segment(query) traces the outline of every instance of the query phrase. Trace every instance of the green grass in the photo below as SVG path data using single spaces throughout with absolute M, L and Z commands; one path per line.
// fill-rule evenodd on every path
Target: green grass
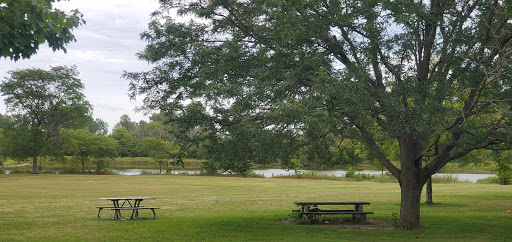
M 158 169 L 160 168 L 159 164 L 149 157 L 119 157 L 110 162 L 109 167 L 119 169 Z M 65 157 L 66 161 L 64 162 L 52 160 L 43 160 L 42 165 L 43 170 L 52 171 L 58 170 L 62 173 L 75 173 L 82 170 L 81 163 L 72 161 L 72 157 Z M 11 160 L 7 160 L 4 164 L 3 170 L 4 169 L 18 170 L 18 173 L 30 172 L 32 167 L 32 161 L 28 160 L 21 162 Z M 202 160 L 188 159 L 183 159 L 184 163 L 185 169 L 199 169 L 201 166 Z M 96 166 L 94 162 L 89 162 L 85 164 L 85 170 L 95 170 Z M 178 170 L 183 169 L 181 166 L 170 166 L 168 168 Z M 166 165 L 162 165 L 162 169 L 166 169 Z
M 512 215 L 505 212 L 512 207 L 512 190 L 510 186 L 465 183 L 447 184 L 434 184 L 434 205 L 422 205 L 422 229 L 415 231 L 380 229 L 346 228 L 337 226 L 285 224 L 281 220 L 289 218 L 292 209 L 296 209 L 293 201 L 367 201 L 372 204 L 364 208 L 375 213 L 367 218 L 391 220 L 391 212 L 399 212 L 400 190 L 397 183 L 358 182 L 325 180 L 245 178 L 196 176 L 149 176 L 89 175 L 18 174 L 14 175 L 0 175 L 0 241 L 24 240 L 29 241 L 67 241 L 71 240 L 104 241 L 120 240 L 137 241 L 145 240 L 160 241 L 311 241 L 337 241 L 341 240 L 354 241 L 428 240 L 433 241 L 504 241 L 512 239 L 512 235 L 508 231 L 512 226 Z M 98 197 L 114 197 L 118 196 L 151 196 L 157 199 L 144 201 L 143 205 L 161 207 L 155 220 L 117 221 L 97 219 L 95 205 L 109 205 L 107 201 L 98 201 Z

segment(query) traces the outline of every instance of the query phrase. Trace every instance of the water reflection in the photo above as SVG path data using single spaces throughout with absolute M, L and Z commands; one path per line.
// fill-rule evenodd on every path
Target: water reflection
M 168 171 L 164 170 L 160 171 L 159 169 L 110 169 L 112 172 L 121 175 L 131 175 L 152 174 L 176 174 L 174 175 L 181 174 L 189 174 L 191 175 L 198 174 L 201 172 L 198 170 L 172 170 Z

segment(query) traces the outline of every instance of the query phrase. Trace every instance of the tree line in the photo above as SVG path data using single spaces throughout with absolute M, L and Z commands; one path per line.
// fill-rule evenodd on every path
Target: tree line
M 115 125 L 112 134 L 108 135 L 108 124 L 102 120 L 92 116 L 92 107 L 83 93 L 84 86 L 79 78 L 76 66 L 57 66 L 46 70 L 35 68 L 9 71 L 9 75 L 0 85 L 0 92 L 4 96 L 8 114 L 0 116 L 0 154 L 4 159 L 8 157 L 20 161 L 32 158 L 32 172 L 37 173 L 38 169 L 38 157 L 50 157 L 60 160 L 64 160 L 64 156 L 73 156 L 72 160 L 81 164 L 82 170 L 85 170 L 85 165 L 91 161 L 95 164 L 98 171 L 104 169 L 110 160 L 116 157 L 137 156 L 152 157 L 161 165 L 165 159 L 173 157 L 179 150 L 172 138 L 167 132 L 165 127 L 158 119 L 158 115 L 153 115 L 150 122 L 141 121 L 137 123 L 131 121 L 128 115 L 121 116 L 119 123 Z

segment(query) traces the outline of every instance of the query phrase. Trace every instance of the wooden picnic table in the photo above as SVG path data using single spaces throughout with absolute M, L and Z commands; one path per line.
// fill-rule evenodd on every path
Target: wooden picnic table
M 98 200 L 109 200 L 113 202 L 113 206 L 100 206 L 94 207 L 99 209 L 98 212 L 98 218 L 100 218 L 101 220 L 100 213 L 102 209 L 109 209 L 114 211 L 113 220 L 124 220 L 121 214 L 121 210 L 132 210 L 132 213 L 129 219 L 137 219 L 138 217 L 139 210 L 144 209 L 148 209 L 152 210 L 153 214 L 153 220 L 156 216 L 155 209 L 160 209 L 157 207 L 146 207 L 140 205 L 143 200 L 153 200 L 156 198 L 148 197 L 115 197 L 111 198 L 98 198 Z M 120 201 L 124 201 L 121 203 L 120 205 Z
M 369 202 L 295 202 L 296 205 L 300 206 L 300 210 L 295 210 L 292 212 L 297 212 L 305 218 L 308 223 L 311 223 L 312 216 L 330 215 L 345 214 L 351 214 L 353 221 L 357 221 L 362 223 L 366 223 L 366 214 L 373 214 L 373 212 L 367 212 L 363 211 L 363 205 L 369 205 Z M 344 206 L 349 205 L 353 206 L 353 209 L 323 209 L 319 208 L 320 205 L 325 206 Z

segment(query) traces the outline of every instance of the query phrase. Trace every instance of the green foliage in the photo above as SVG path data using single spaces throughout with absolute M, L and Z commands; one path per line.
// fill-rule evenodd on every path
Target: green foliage
M 401 216 L 413 215 L 400 228 L 419 228 L 420 201 L 407 196 L 417 196 L 428 178 L 448 163 L 465 156 L 475 150 L 512 145 L 512 101 L 512 46 L 512 11 L 507 1 L 416 1 L 188 1 L 182 4 L 161 0 L 162 11 L 155 13 L 147 31 L 140 36 L 149 43 L 137 57 L 154 65 L 152 71 L 123 74 L 130 82 L 131 97 L 144 96 L 144 106 L 150 110 L 159 110 L 172 119 L 183 119 L 176 125 L 190 124 L 183 134 L 198 127 L 203 131 L 208 159 L 222 169 L 226 168 L 243 173 L 250 164 L 265 161 L 265 153 L 286 164 L 300 147 L 318 145 L 314 150 L 325 151 L 332 147 L 332 140 L 344 138 L 358 139 L 387 170 L 400 180 L 403 199 L 419 202 L 403 203 Z M 186 104 L 188 100 L 200 100 L 202 107 L 190 111 Z M 311 157 L 334 161 L 327 153 L 319 152 Z M 191 20 L 186 22 L 170 17 L 175 12 Z M 411 194 L 408 185 L 418 192 Z
M 89 121 L 87 123 L 87 127 L 91 133 L 98 135 L 106 136 L 108 133 L 108 123 L 98 118 L 94 119 L 91 117 Z
M 299 225 L 303 225 L 307 224 L 307 222 L 299 212 L 293 211 L 289 216 L 293 222 L 295 224 Z
M 397 213 L 396 212 L 392 212 L 392 218 L 391 220 L 393 228 L 399 228 L 399 218 Z
M 465 182 L 469 182 L 471 181 L 463 180 L 459 180 L 456 176 L 450 175 L 442 175 L 438 176 L 432 176 L 432 182 L 435 183 L 454 183 Z
M 482 179 L 478 179 L 477 182 L 477 183 L 482 184 L 499 184 L 498 178 L 497 176 L 494 176 L 490 177 Z
M 143 137 L 139 145 L 138 149 L 141 154 L 145 154 L 153 158 L 160 166 L 160 170 L 162 169 L 162 165 L 175 154 L 179 151 L 179 146 L 172 144 L 169 142 L 157 138 L 147 137 Z
M 91 107 L 82 92 L 84 88 L 81 80 L 77 78 L 78 74 L 76 67 L 56 66 L 47 71 L 38 68 L 9 71 L 10 77 L 0 84 L 0 91 L 5 97 L 4 101 L 8 112 L 13 113 L 13 122 L 7 128 L 9 133 L 8 146 L 9 155 L 16 159 L 21 160 L 31 157 L 33 158 L 33 172 L 36 172 L 37 157 L 41 155 L 56 156 L 60 155 L 56 147 L 58 140 L 59 130 L 63 128 L 80 128 L 85 126 L 90 113 Z
M 184 112 L 179 115 L 169 115 L 169 123 L 172 125 L 171 132 L 177 143 L 182 148 L 182 154 L 188 154 L 195 158 L 203 158 L 209 162 L 204 163 L 206 172 L 213 172 L 218 169 L 224 172 L 247 175 L 250 169 L 253 164 L 268 164 L 277 162 L 281 162 L 286 168 L 295 168 L 296 164 L 291 161 L 291 154 L 294 152 L 296 145 L 292 132 L 276 133 L 271 130 L 261 131 L 263 125 L 249 118 L 237 117 L 236 113 L 225 114 L 229 117 L 219 119 L 209 113 L 201 103 L 194 102 L 184 107 Z M 228 125 L 217 125 L 218 121 Z M 279 143 L 284 140 L 288 141 L 285 143 Z M 281 147 L 277 146 L 278 143 L 283 145 Z
M 355 168 L 351 167 L 346 171 L 345 177 L 348 178 L 354 178 L 356 176 L 356 172 L 357 170 Z
M 63 152 L 74 157 L 74 161 L 80 162 L 82 165 L 82 172 L 86 171 L 85 170 L 85 165 L 89 160 L 94 148 L 94 139 L 91 133 L 87 129 L 71 130 L 67 129 L 63 129 L 61 132 L 61 140 Z
M 119 151 L 118 151 L 120 156 L 123 157 L 135 156 L 136 146 L 136 140 L 132 132 L 131 132 L 127 129 L 124 127 L 119 127 L 115 129 L 114 129 L 111 135 L 111 137 L 117 140 L 119 144 Z
M 144 121 L 140 121 L 137 126 L 137 127 L 135 131 L 135 135 L 138 139 L 142 139 L 143 137 L 147 137 L 156 138 L 164 140 L 170 140 L 171 138 L 169 134 L 166 129 L 165 125 L 158 121 L 152 121 L 148 123 Z
M 118 129 L 122 127 L 123 127 L 130 132 L 135 132 L 137 125 L 135 122 L 131 121 L 131 119 L 127 114 L 123 114 L 120 118 L 120 121 L 114 126 L 114 130 Z
M 82 172 L 85 172 L 85 164 L 93 159 L 97 166 L 97 172 L 101 171 L 108 166 L 107 162 L 117 156 L 117 141 L 110 137 L 94 135 L 87 129 L 80 129 L 76 130 L 64 129 L 60 131 L 61 137 L 60 141 L 62 149 L 65 154 L 73 156 L 73 160 L 81 163 L 82 167 Z
M 95 162 L 97 166 L 97 172 L 103 171 L 107 166 L 108 168 L 109 161 L 113 160 L 114 158 L 118 157 L 118 141 L 110 137 L 104 136 L 94 136 L 95 145 L 93 150 L 92 157 Z
M 0 0 L 0 56 L 16 60 L 28 58 L 35 54 L 38 49 L 40 44 L 47 42 L 49 47 L 54 51 L 59 50 L 66 52 L 65 44 L 76 40 L 71 31 L 80 25 L 85 23 L 79 10 L 73 10 L 69 15 L 57 9 L 53 9 L 52 5 L 56 0 Z
M 510 151 L 491 151 L 491 157 L 495 160 L 496 164 L 496 171 L 498 182 L 499 184 L 504 185 L 511 185 L 512 183 L 512 152 Z

